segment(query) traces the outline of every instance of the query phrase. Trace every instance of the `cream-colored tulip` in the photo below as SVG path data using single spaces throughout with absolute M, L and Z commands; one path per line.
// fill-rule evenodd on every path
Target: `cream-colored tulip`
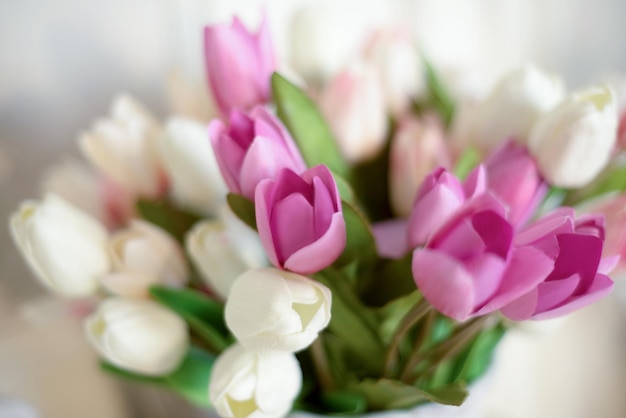
M 186 237 L 186 248 L 194 264 L 207 285 L 225 301 L 230 293 L 230 287 L 236 278 L 250 268 L 257 268 L 267 266 L 268 262 L 264 250 L 257 233 L 237 218 L 227 209 L 223 209 L 222 214 L 222 220 L 202 221 L 195 225 Z
M 174 201 L 183 206 L 200 213 L 215 215 L 224 202 L 228 190 L 222 178 L 208 135 L 207 127 L 203 124 L 190 119 L 174 118 L 168 121 L 164 134 L 159 139 L 159 148 L 166 173 L 170 181 L 170 192 Z
M 374 33 L 369 41 L 365 50 L 365 59 L 377 68 L 381 78 L 386 104 L 391 113 L 395 115 L 401 115 L 405 113 L 411 104 L 411 100 L 423 91 L 425 83 L 422 65 L 417 49 L 408 32 L 389 28 L 379 30 Z
M 128 95 L 121 95 L 113 101 L 110 118 L 98 120 L 90 131 L 81 136 L 79 144 L 84 155 L 101 171 L 130 190 L 144 197 L 155 197 L 162 191 L 163 181 L 158 154 L 156 141 L 160 131 L 160 126 L 151 114 L 140 104 Z
M 113 271 L 102 278 L 102 283 L 107 289 L 116 294 L 129 297 L 146 297 L 151 285 L 158 284 L 180 287 L 186 283 L 188 276 L 188 270 L 182 250 L 176 241 L 164 231 L 151 223 L 135 219 L 127 229 L 118 232 L 111 237 L 108 244 L 108 248 L 113 264 Z
M 239 344 L 234 344 L 220 355 L 213 366 L 209 388 L 209 399 L 219 415 L 224 418 L 279 418 L 285 416 L 291 410 L 293 403 L 300 391 L 302 384 L 302 374 L 299 363 L 294 354 L 287 352 L 258 352 L 248 350 Z
M 390 201 L 395 213 L 401 217 L 408 217 L 411 212 L 417 191 L 425 176 L 440 165 L 448 169 L 451 163 L 444 136 L 443 128 L 439 120 L 431 115 L 420 120 L 412 116 L 407 117 L 401 121 L 391 143 L 389 171 L 389 181 Z
M 545 73 L 533 66 L 525 66 L 506 75 L 483 101 L 478 104 L 473 113 L 471 126 L 460 134 L 470 137 L 465 141 L 477 146 L 486 152 L 490 151 L 508 139 L 515 139 L 521 142 L 525 142 L 533 126 L 539 117 L 554 108 L 564 97 L 564 86 L 561 80 Z
M 39 280 L 49 289 L 59 294 L 70 297 L 80 297 L 94 294 L 98 288 L 99 280 L 110 268 L 111 263 L 106 249 L 107 233 L 106 228 L 95 219 L 54 194 L 47 194 L 43 201 L 24 201 L 18 210 L 11 215 L 10 226 L 15 243 Z
M 158 376 L 167 374 L 175 370 L 181 362 L 187 352 L 189 340 L 186 323 L 173 312 L 151 301 L 131 299 L 111 298 L 102 302 L 96 311 L 85 320 L 85 328 L 88 339 L 92 345 L 105 360 L 120 368 L 145 375 Z
M 228 327 L 242 345 L 253 350 L 274 350 L 295 352 L 305 349 L 317 338 L 318 333 L 328 325 L 331 317 L 331 292 L 327 287 L 316 281 L 298 274 L 272 268 L 248 270 L 238 277 L 232 285 L 225 307 L 225 320 Z
M 589 88 L 572 94 L 557 107 L 545 115 L 537 122 L 530 135 L 528 142 L 529 149 L 536 160 L 542 174 L 549 183 L 555 186 L 568 188 L 581 187 L 592 181 L 608 163 L 617 138 L 617 116 L 615 96 L 607 85 Z
M 388 122 L 384 96 L 381 81 L 377 70 L 370 64 L 360 62 L 349 67 L 342 72 L 327 86 L 320 99 L 321 110 L 329 124 L 338 142 L 339 148 L 346 159 L 354 163 L 374 158 L 380 152 L 384 145 L 388 128 Z

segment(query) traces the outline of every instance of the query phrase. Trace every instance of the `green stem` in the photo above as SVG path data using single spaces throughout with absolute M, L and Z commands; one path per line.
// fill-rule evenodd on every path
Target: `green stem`
M 397 354 L 398 348 L 401 342 L 406 336 L 413 326 L 415 326 L 422 318 L 426 314 L 432 309 L 432 307 L 423 297 L 404 317 L 393 336 L 391 342 L 386 351 L 385 358 L 383 377 L 392 377 L 397 361 Z
M 399 379 L 406 382 L 410 375 L 419 363 L 421 359 L 420 353 L 426 340 L 430 336 L 437 314 L 435 310 L 431 310 L 426 317 L 424 326 L 420 330 L 407 361 L 402 369 Z
M 325 390 L 332 390 L 336 389 L 336 384 L 331 374 L 321 334 L 320 334 L 316 340 L 311 344 L 310 349 L 311 357 L 315 371 L 321 386 Z

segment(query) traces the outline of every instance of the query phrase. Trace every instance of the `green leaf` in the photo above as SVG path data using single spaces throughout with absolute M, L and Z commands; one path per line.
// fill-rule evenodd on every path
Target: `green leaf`
M 277 73 L 273 73 L 271 81 L 273 97 L 277 107 L 277 114 L 284 123 L 296 142 L 305 161 L 309 167 L 321 164 L 325 164 L 333 172 L 348 179 L 350 173 L 348 165 L 341 155 L 337 144 L 325 120 L 315 105 L 302 90 Z
M 352 204 L 356 203 L 356 197 L 354 192 L 350 184 L 343 178 L 336 173 L 332 173 L 339 192 L 340 196 L 342 200 Z
M 337 414 L 357 414 L 366 412 L 367 408 L 367 399 L 362 393 L 344 390 L 336 391 L 321 393 L 320 400 L 326 413 Z
M 227 196 L 227 202 L 230 208 L 242 221 L 255 230 L 257 229 L 256 223 L 255 208 L 254 202 L 244 197 L 244 196 L 232 193 L 228 193 Z
M 457 371 L 455 380 L 460 381 L 471 382 L 484 374 L 489 367 L 491 363 L 495 349 L 507 330 L 503 325 L 500 324 L 479 334 L 466 351 L 459 359 L 456 367 Z
M 590 184 L 582 188 L 568 191 L 565 199 L 564 204 L 568 206 L 573 206 L 597 197 L 608 194 L 626 191 L 626 167 L 623 162 L 619 165 L 614 165 L 607 168 Z
M 207 389 L 215 357 L 194 346 L 190 346 L 188 351 L 180 366 L 175 371 L 168 375 L 157 377 L 147 376 L 125 370 L 111 364 L 105 361 L 101 361 L 100 366 L 102 370 L 118 377 L 144 384 L 153 384 L 163 386 L 180 394 L 190 401 L 202 407 L 210 407 Z
M 480 163 L 481 159 L 480 155 L 476 149 L 472 147 L 468 147 L 463 153 L 458 160 L 454 168 L 454 173 L 459 179 L 463 179 Z
M 343 215 L 346 227 L 346 245 L 341 255 L 334 265 L 339 267 L 347 265 L 356 260 L 370 259 L 376 257 L 376 246 L 373 234 L 370 228 L 369 223 L 363 214 L 355 207 L 346 201 L 342 201 Z
M 455 108 L 455 103 L 443 82 L 442 82 L 434 68 L 426 58 L 423 58 L 425 68 L 427 85 L 429 95 L 428 102 L 437 112 L 443 121 L 446 127 L 449 127 L 453 119 Z
M 160 227 L 180 242 L 184 243 L 186 233 L 188 232 L 195 223 L 202 219 L 200 216 L 174 206 L 165 200 L 158 200 L 156 201 L 139 199 L 136 204 L 136 209 L 140 217 Z
M 217 302 L 197 291 L 189 289 L 185 289 L 171 288 L 157 285 L 150 288 L 150 294 L 156 301 L 172 310 L 185 319 L 192 331 L 196 333 L 198 337 L 208 344 L 214 352 L 219 353 L 230 345 L 231 339 L 225 324 L 223 314 L 223 306 Z
M 384 306 L 378 309 L 378 313 L 381 319 L 380 323 L 379 332 L 385 344 L 388 344 L 391 340 L 392 336 L 404 318 L 413 307 L 419 302 L 422 297 L 420 291 L 416 290 L 409 294 L 395 299 Z
M 372 379 L 366 379 L 350 387 L 353 390 L 361 392 L 367 397 L 369 410 L 409 409 L 425 402 L 434 402 L 449 405 L 461 405 L 466 397 L 467 392 L 462 384 L 451 385 L 435 389 L 423 390 L 396 380 L 382 378 L 378 380 Z

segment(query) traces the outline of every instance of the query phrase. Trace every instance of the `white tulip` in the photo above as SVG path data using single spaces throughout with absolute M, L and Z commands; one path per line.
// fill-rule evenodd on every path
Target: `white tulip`
M 317 337 L 318 333 L 328 325 L 331 317 L 331 292 L 327 287 L 316 281 L 301 275 L 272 268 L 249 270 L 238 277 L 233 284 L 225 306 L 225 320 L 228 327 L 240 343 L 249 349 L 260 350 L 300 351 L 309 346 Z
M 399 30 L 388 29 L 375 32 L 370 40 L 365 51 L 365 59 L 370 62 L 378 69 L 381 79 L 387 106 L 393 115 L 400 115 L 406 112 L 411 103 L 411 99 L 415 98 L 424 88 L 423 68 L 415 45 L 412 41 L 410 34 Z
M 118 232 L 111 237 L 108 244 L 108 249 L 113 265 L 113 271 L 102 278 L 102 283 L 107 289 L 116 294 L 129 297 L 146 297 L 151 285 L 160 284 L 178 287 L 182 286 L 186 283 L 188 276 L 188 271 L 183 251 L 175 240 L 163 230 L 152 224 L 141 220 L 134 220 L 128 228 Z
M 159 149 L 165 170 L 169 178 L 172 197 L 176 202 L 199 213 L 214 214 L 223 204 L 228 190 L 222 178 L 208 135 L 206 126 L 190 119 L 174 118 L 169 120 L 166 126 L 164 135 L 159 137 Z
M 217 359 L 213 367 L 209 387 L 209 398 L 219 415 L 224 418 L 279 418 L 284 416 L 291 410 L 293 402 L 299 393 L 302 385 L 302 374 L 299 363 L 294 354 L 286 352 L 260 352 L 250 351 L 239 344 L 235 344 L 222 353 Z
M 225 301 L 228 297 L 231 285 L 236 278 L 250 268 L 257 268 L 267 266 L 268 262 L 258 234 L 233 215 L 230 211 L 224 210 L 223 221 L 202 221 L 195 225 L 186 237 L 186 248 L 193 262 L 206 284 Z
M 90 132 L 83 134 L 79 141 L 82 152 L 101 171 L 122 185 L 139 194 L 146 197 L 153 197 L 159 194 L 163 187 L 156 143 L 160 128 L 153 116 L 141 105 L 129 96 L 121 95 L 114 100 L 110 118 L 97 121 Z
M 534 124 L 540 116 L 555 107 L 564 98 L 564 87 L 561 80 L 547 74 L 532 66 L 526 66 L 508 74 L 499 82 L 487 97 L 475 108 L 470 129 L 464 133 L 470 137 L 467 141 L 486 151 L 492 150 L 504 141 L 512 138 L 521 142 L 525 142 Z
M 439 166 L 449 167 L 451 163 L 447 149 L 442 125 L 439 120 L 432 116 L 425 117 L 420 120 L 412 116 L 409 116 L 400 121 L 391 143 L 390 155 L 389 180 L 390 203 L 395 213 L 401 217 L 408 217 L 412 210 L 417 191 L 425 176 Z
M 610 88 L 604 85 L 591 88 L 572 94 L 556 108 L 542 117 L 532 130 L 528 143 L 531 152 L 537 161 L 542 174 L 549 183 L 556 186 L 570 188 L 581 187 L 592 181 L 607 164 L 616 141 L 617 127 L 617 117 L 615 97 Z
M 329 124 L 338 142 L 339 148 L 346 159 L 354 163 L 373 158 L 380 152 L 385 143 L 388 126 L 388 122 L 383 91 L 378 71 L 370 65 L 363 63 L 352 65 L 342 72 L 327 86 L 320 99 L 321 110 Z
M 96 311 L 85 320 L 85 328 L 88 340 L 101 356 L 112 364 L 123 369 L 146 375 L 155 376 L 165 375 L 175 370 L 181 362 L 187 351 L 189 339 L 186 323 L 173 312 L 151 301 L 145 300 L 111 298 L 102 302 Z
M 95 219 L 54 194 L 48 194 L 42 202 L 32 201 L 23 202 L 19 209 L 11 216 L 10 223 L 11 231 L 17 246 L 40 281 L 52 291 L 68 297 L 79 297 L 93 294 L 97 291 L 100 277 L 110 269 L 110 262 L 106 248 L 108 235 L 105 227 Z

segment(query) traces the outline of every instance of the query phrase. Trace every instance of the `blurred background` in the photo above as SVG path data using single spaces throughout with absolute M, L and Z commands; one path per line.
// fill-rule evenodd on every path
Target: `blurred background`
M 382 25 L 401 24 L 411 31 L 423 52 L 440 68 L 456 91 L 478 94 L 488 88 L 502 73 L 530 60 L 552 73 L 561 74 L 570 88 L 583 86 L 626 71 L 626 38 L 623 27 L 626 3 L 618 0 L 358 0 L 323 1 L 289 0 L 110 0 L 106 2 L 91 0 L 23 0 L 0 2 L 0 221 L 0 283 L 0 417 L 148 417 L 185 416 L 185 406 L 168 395 L 118 382 L 98 372 L 96 358 L 83 339 L 80 322 L 36 283 L 12 244 L 5 221 L 22 200 L 39 196 L 41 178 L 52 163 L 77 154 L 76 137 L 107 111 L 114 94 L 123 91 L 131 93 L 161 117 L 178 112 L 204 119 L 212 116 L 202 68 L 201 25 L 230 19 L 235 12 L 249 25 L 257 25 L 263 10 L 268 14 L 283 70 L 295 76 L 305 68 L 317 68 L 321 78 L 336 72 L 362 42 L 368 31 Z M 555 325 L 515 331 L 505 340 L 492 375 L 489 392 L 490 417 L 626 417 L 626 400 L 621 391 L 626 385 L 626 315 L 618 294 Z M 327 63 L 318 63 L 320 41 L 327 45 Z

